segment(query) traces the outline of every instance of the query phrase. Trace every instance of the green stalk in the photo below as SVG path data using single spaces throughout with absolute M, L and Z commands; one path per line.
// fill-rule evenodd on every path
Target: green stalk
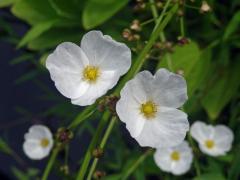
M 72 122 L 69 126 L 68 128 L 74 128 L 82 122 L 92 114 L 94 110 L 95 106 L 96 105 L 91 105 L 93 106 L 90 106 L 86 108 L 80 113 L 79 114 Z M 50 171 L 51 170 L 55 160 L 56 160 L 57 154 L 58 156 L 59 151 L 58 147 L 55 147 L 52 152 L 50 158 L 46 167 L 43 174 L 42 179 L 43 180 L 47 179 L 48 175 L 49 175 Z
M 100 137 L 106 123 L 109 118 L 110 114 L 109 112 L 105 112 L 103 115 L 103 116 L 99 123 L 96 131 L 93 138 L 92 137 L 91 143 L 90 143 L 86 153 L 85 154 L 83 162 L 77 176 L 77 180 L 83 180 L 91 159 L 92 153 L 94 149 L 95 148 L 99 138 Z
M 195 154 L 193 161 L 194 166 L 196 171 L 196 175 L 199 176 L 201 175 L 201 172 L 199 164 L 197 158 L 195 157 L 197 157 Z M 187 136 L 187 137 L 190 144 L 194 152 L 195 149 L 197 149 L 194 144 L 193 140 L 189 132 Z
M 49 174 L 51 170 L 55 160 L 58 154 L 59 150 L 58 148 L 57 148 L 53 150 L 51 154 L 51 156 L 48 162 L 46 169 L 44 171 L 43 175 L 41 179 L 43 180 L 47 180 Z
M 151 9 L 153 16 L 155 20 L 155 24 L 157 25 L 157 21 L 158 13 L 155 3 L 155 1 L 153 0 L 149 0 L 149 1 L 151 5 Z M 168 67 L 171 71 L 173 71 L 172 62 L 172 60 L 170 55 L 167 51 L 166 56 Z M 166 40 L 164 32 L 162 31 L 160 34 L 160 38 L 161 42 L 165 42 Z M 166 5 L 163 10 L 163 13 L 165 13 L 165 10 L 166 12 L 168 6 L 169 6 L 170 1 L 165 3 L 167 4 Z M 159 62 L 156 69 L 159 69 L 160 67 L 160 62 Z
M 71 123 L 68 127 L 70 129 L 72 129 L 76 127 L 81 123 L 95 112 L 96 106 L 94 103 L 93 105 L 89 106 L 86 108 L 80 113 L 78 115 Z
M 115 115 L 113 118 L 112 116 L 112 118 L 104 135 L 99 147 L 103 150 L 104 150 L 104 148 L 111 132 L 113 128 L 117 118 L 116 117 Z M 94 158 L 94 160 L 91 166 L 89 173 L 87 177 L 87 180 L 91 180 L 93 174 L 97 165 L 99 158 Z
M 148 53 L 155 42 L 159 35 L 164 29 L 167 25 L 177 10 L 178 8 L 178 4 L 175 4 L 169 11 L 164 19 L 163 18 L 163 17 L 164 12 L 162 12 L 162 13 L 158 19 L 158 22 L 156 26 L 154 31 L 152 33 L 150 38 L 148 42 L 136 60 L 132 67 L 124 78 L 120 82 L 116 89 L 114 93 L 116 95 L 118 95 L 120 91 L 127 81 L 133 77 L 141 68 L 145 60 Z M 166 4 L 164 9 L 168 9 L 165 7 L 168 6 L 168 5 L 171 0 L 168 0 Z M 162 18 L 163 20 L 162 22 Z
M 150 149 L 147 151 L 138 158 L 126 172 L 127 173 L 124 173 L 121 179 L 121 180 L 125 180 L 128 179 L 128 178 L 138 167 L 147 157 L 153 153 L 153 149 Z

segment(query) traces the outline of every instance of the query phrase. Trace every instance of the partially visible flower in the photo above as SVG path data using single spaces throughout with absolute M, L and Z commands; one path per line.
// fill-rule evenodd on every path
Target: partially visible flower
M 200 11 L 201 13 L 205 13 L 211 11 L 211 8 L 207 2 L 208 1 L 203 1 L 201 6 Z
M 180 145 L 173 147 L 167 148 L 163 148 L 157 149 L 154 155 L 154 158 L 155 162 L 158 166 L 158 167 L 164 171 L 169 172 L 175 175 L 181 175 L 185 173 L 190 169 L 193 157 L 192 149 L 190 148 L 189 144 L 185 141 L 183 141 Z
M 52 134 L 48 128 L 46 126 L 42 125 L 34 125 L 30 127 L 29 132 L 24 135 L 24 139 L 25 139 L 23 146 L 24 153 L 31 159 L 35 160 L 39 160 L 44 158 L 49 155 L 50 152 L 53 146 L 53 139 Z
M 216 156 L 225 155 L 231 148 L 234 136 L 232 130 L 226 126 L 222 125 L 218 125 L 214 126 L 210 125 L 206 125 L 205 123 L 198 121 L 191 126 L 191 128 L 190 132 L 192 137 L 198 142 L 200 150 L 204 153 L 205 153 L 212 156 Z
M 107 35 L 103 35 L 100 31 L 91 31 L 83 36 L 81 43 L 81 47 L 73 43 L 65 42 L 59 45 L 53 53 L 49 55 L 46 62 L 46 66 L 50 73 L 52 79 L 55 83 L 56 88 L 65 96 L 71 99 L 72 103 L 77 105 L 84 106 L 93 104 L 96 100 L 98 98 L 105 94 L 107 91 L 115 86 L 121 76 L 129 70 L 131 63 L 131 51 L 125 44 L 117 42 Z
M 148 71 L 144 71 L 137 74 L 134 79 L 127 82 L 121 92 L 121 97 L 116 106 L 116 110 L 120 120 L 126 123 L 126 127 L 130 133 L 132 137 L 136 139 L 141 146 L 146 146 L 155 148 L 160 147 L 164 147 L 175 146 L 181 143 L 184 139 L 189 128 L 189 122 L 188 124 L 187 114 L 177 109 L 178 108 L 183 105 L 187 98 L 187 91 L 186 82 L 182 76 L 172 73 L 165 69 L 159 69 L 154 76 Z

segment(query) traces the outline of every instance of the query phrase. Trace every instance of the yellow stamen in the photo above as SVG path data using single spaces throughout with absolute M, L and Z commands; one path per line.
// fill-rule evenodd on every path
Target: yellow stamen
M 174 161 L 179 161 L 180 159 L 180 153 L 177 151 L 173 151 L 171 154 L 171 159 Z
M 40 143 L 41 147 L 46 148 L 49 144 L 49 140 L 47 138 L 43 138 L 43 140 L 42 138 Z
M 215 145 L 214 141 L 212 140 L 207 140 L 205 141 L 205 145 L 208 149 L 212 149 Z
M 100 74 L 99 68 L 95 66 L 86 66 L 84 70 L 83 69 L 83 74 L 84 80 L 86 80 L 92 83 L 95 82 L 96 82 L 96 81 Z
M 140 110 L 143 115 L 148 119 L 156 117 L 155 116 L 157 111 L 157 107 L 155 103 L 151 101 L 147 101 L 146 103 L 142 104 L 141 105 Z

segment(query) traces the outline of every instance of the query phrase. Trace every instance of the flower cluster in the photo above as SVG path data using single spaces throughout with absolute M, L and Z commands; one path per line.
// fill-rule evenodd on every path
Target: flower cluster
M 193 152 L 188 142 L 184 140 L 189 129 L 188 117 L 186 113 L 179 109 L 185 103 L 188 98 L 187 93 L 187 85 L 185 79 L 180 75 L 170 72 L 165 69 L 159 69 L 154 75 L 147 71 L 140 72 L 125 84 L 120 93 L 120 98 L 116 97 L 112 98 L 114 103 L 110 103 L 112 108 L 111 110 L 115 112 L 115 103 L 116 105 L 116 113 L 121 121 L 125 123 L 127 129 L 132 137 L 138 142 L 140 146 L 147 147 L 156 148 L 154 159 L 157 165 L 164 171 L 173 173 L 175 175 L 180 175 L 185 173 L 190 169 L 193 157 Z M 91 31 L 83 36 L 80 46 L 67 42 L 60 44 L 53 53 L 49 55 L 46 62 L 46 66 L 50 73 L 51 78 L 54 82 L 57 89 L 66 97 L 71 99 L 72 104 L 83 106 L 94 104 L 96 100 L 105 94 L 116 85 L 121 76 L 125 74 L 129 69 L 131 65 L 131 51 L 125 44 L 117 42 L 109 36 L 103 34 L 99 31 Z M 191 136 L 198 142 L 200 150 L 204 153 L 213 156 L 218 156 L 223 155 L 230 150 L 233 139 L 233 134 L 231 130 L 223 125 L 212 126 L 197 121 L 191 126 L 190 131 Z M 23 147 L 24 151 L 29 158 L 34 159 L 41 159 L 47 156 L 53 147 L 53 140 L 52 135 L 48 128 L 42 125 L 33 125 L 25 136 L 25 141 Z M 64 129 L 64 136 L 58 136 L 65 142 L 66 132 Z

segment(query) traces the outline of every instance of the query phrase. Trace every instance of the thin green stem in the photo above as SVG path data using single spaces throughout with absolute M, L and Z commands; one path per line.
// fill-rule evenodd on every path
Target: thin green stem
M 89 163 L 91 159 L 93 149 L 95 148 L 99 138 L 100 137 L 105 125 L 106 124 L 108 119 L 110 115 L 110 113 L 109 112 L 105 112 L 103 115 L 103 116 L 99 123 L 96 131 L 90 143 L 86 153 L 85 154 L 83 162 L 77 176 L 77 180 L 83 180 L 85 176 L 85 174 L 89 165 Z
M 104 149 L 105 146 L 110 134 L 111 133 L 117 118 L 114 116 L 111 120 L 104 135 L 99 147 L 102 149 Z M 99 158 L 94 158 L 94 160 L 91 166 L 89 173 L 87 177 L 87 180 L 91 180 L 93 174 L 97 165 Z
M 125 180 L 128 179 L 128 178 L 138 167 L 147 157 L 153 153 L 153 149 L 150 149 L 148 150 L 138 158 L 126 172 L 127 173 L 124 173 L 121 179 L 121 180 Z
M 47 180 L 49 174 L 51 170 L 56 158 L 58 154 L 59 150 L 58 148 L 57 148 L 52 151 L 52 152 L 46 168 L 45 169 L 43 175 L 41 179 L 43 180 Z
M 154 19 L 157 19 L 158 15 L 157 9 L 155 3 L 155 1 L 153 0 L 149 0 L 151 5 L 151 9 Z M 172 71 L 173 71 L 172 60 L 170 55 L 167 51 L 166 56 L 166 58 L 168 66 L 168 68 Z M 165 35 L 163 30 L 160 34 L 160 38 L 161 42 L 165 42 L 166 40 Z M 159 69 L 160 67 L 160 61 L 159 64 L 158 64 L 156 69 Z M 155 24 L 157 25 L 157 20 L 155 20 Z M 165 10 L 165 12 L 167 8 L 166 6 Z M 166 5 L 170 5 L 168 4 L 166 3 Z
M 70 129 L 74 129 L 76 127 L 86 119 L 94 113 L 96 109 L 96 105 L 95 104 L 90 106 L 89 106 L 86 108 L 80 113 L 78 115 L 71 123 L 68 127 Z
M 180 27 L 181 37 L 185 37 L 184 23 L 184 18 L 183 15 L 180 19 Z
M 140 54 L 135 61 L 135 62 L 132 67 L 127 74 L 120 82 L 117 87 L 114 93 L 116 95 L 118 95 L 120 91 L 127 81 L 133 77 L 141 68 L 143 64 L 145 61 L 147 55 L 153 45 L 161 32 L 162 32 L 169 22 L 177 10 L 178 8 L 178 4 L 175 4 L 169 11 L 163 21 L 161 21 L 163 17 L 163 16 L 160 15 L 159 19 L 158 17 L 158 22 L 155 29 L 152 33 L 150 38 L 143 50 L 142 50 Z M 168 5 L 171 0 L 168 0 L 165 5 L 164 9 L 168 9 L 165 7 L 168 6 Z
M 201 172 L 199 164 L 197 158 L 197 157 L 195 154 L 193 161 L 194 166 L 196 171 L 196 175 L 199 176 L 201 175 Z M 194 144 L 193 140 L 189 132 L 187 136 L 187 137 L 190 144 L 192 148 L 194 153 L 195 153 L 196 148 L 197 149 Z

